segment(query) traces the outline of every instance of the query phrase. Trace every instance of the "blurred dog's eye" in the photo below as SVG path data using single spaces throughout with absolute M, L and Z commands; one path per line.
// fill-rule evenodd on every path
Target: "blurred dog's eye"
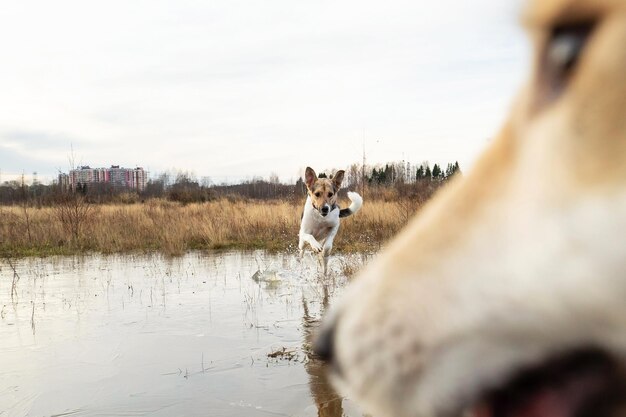
M 575 70 L 588 38 L 593 28 L 593 23 L 582 23 L 580 24 L 561 25 L 553 28 L 546 48 L 544 72 L 547 78 L 547 86 L 550 90 L 553 96 L 559 94 L 565 86 L 570 77 L 571 73 Z
M 315 195 L 316 197 L 320 197 L 321 196 L 321 192 L 316 192 Z
M 333 193 L 331 192 L 330 193 L 329 191 L 328 196 L 330 199 L 333 195 Z
M 591 30 L 591 25 L 585 24 L 583 25 L 563 26 L 554 28 L 548 47 L 547 63 L 555 72 L 559 72 L 565 75 L 575 67 Z

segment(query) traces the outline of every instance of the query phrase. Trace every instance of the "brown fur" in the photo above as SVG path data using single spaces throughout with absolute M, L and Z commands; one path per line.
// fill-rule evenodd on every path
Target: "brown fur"
M 485 391 L 505 381 L 517 370 L 542 362 L 545 358 L 587 345 L 601 349 L 626 368 L 626 250 L 622 241 L 626 231 L 626 0 L 533 0 L 524 19 L 535 49 L 531 76 L 515 102 L 507 124 L 467 177 L 457 180 L 434 199 L 359 277 L 335 312 L 336 321 L 326 327 L 334 329 L 334 358 L 341 373 L 338 383 L 378 415 L 393 416 L 437 416 L 460 412 Z M 560 30 L 575 27 L 590 28 L 590 34 L 570 71 L 563 71 L 551 55 Z M 612 414 L 626 415 L 626 392 Z
M 345 171 L 341 170 L 337 171 L 334 175 L 329 178 L 318 178 L 313 168 L 307 167 L 305 173 L 305 183 L 307 187 L 307 191 L 312 201 L 314 208 L 318 209 L 327 204 L 331 206 L 331 207 L 337 204 L 337 195 L 344 177 Z

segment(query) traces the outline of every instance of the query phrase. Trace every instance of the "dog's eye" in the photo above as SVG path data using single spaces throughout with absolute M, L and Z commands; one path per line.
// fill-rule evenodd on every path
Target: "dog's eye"
M 316 192 L 315 195 L 316 197 L 320 197 L 321 196 L 321 192 Z
M 333 193 L 331 192 L 330 193 L 329 191 L 328 196 L 330 199 L 333 195 Z
M 592 24 L 580 24 L 578 25 L 558 26 L 553 29 L 547 51 L 547 63 L 552 70 L 565 76 L 574 69 L 578 61 L 587 39 L 591 31 Z
M 593 23 L 580 23 L 555 26 L 551 32 L 545 52 L 544 61 L 544 74 L 546 78 L 547 85 L 546 86 L 552 98 L 556 97 L 562 91 L 578 63 L 588 38 L 592 31 L 593 27 Z

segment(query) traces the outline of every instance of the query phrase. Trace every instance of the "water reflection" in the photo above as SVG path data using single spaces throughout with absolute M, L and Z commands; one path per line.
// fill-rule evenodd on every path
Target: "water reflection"
M 353 404 L 337 395 L 329 385 L 322 364 L 310 355 L 310 337 L 322 313 L 347 282 L 338 267 L 328 281 L 317 276 L 315 260 L 301 261 L 292 255 L 230 252 L 221 254 L 193 253 L 174 259 L 153 255 L 66 257 L 24 260 L 0 264 L 0 416 L 78 415 L 227 416 L 361 416 Z M 267 355 L 282 349 L 295 353 L 292 357 Z M 362 263 L 363 259 L 356 257 L 340 261 Z
M 311 395 L 314 400 L 317 407 L 319 417 L 339 417 L 343 416 L 343 398 L 335 392 L 329 381 L 326 366 L 323 362 L 316 358 L 311 349 L 314 335 L 320 323 L 319 316 L 322 316 L 328 307 L 330 298 L 329 296 L 328 283 L 322 286 L 323 294 L 320 314 L 316 317 L 310 315 L 308 303 L 303 297 L 302 303 L 303 305 L 303 321 L 304 339 L 303 348 L 309 359 L 304 366 L 309 376 L 309 384 L 311 391 Z

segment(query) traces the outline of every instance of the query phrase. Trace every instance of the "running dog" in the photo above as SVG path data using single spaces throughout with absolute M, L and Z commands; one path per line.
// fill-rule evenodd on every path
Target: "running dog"
M 327 319 L 317 340 L 316 351 L 331 363 L 337 386 L 375 415 L 390 417 L 521 417 L 626 416 L 626 0 L 534 0 L 523 17 L 535 48 L 531 77 L 514 104 L 509 118 L 498 136 L 465 178 L 455 180 L 431 201 L 397 238 L 361 273 Z
M 313 168 L 307 167 L 305 173 L 305 182 L 307 189 L 307 199 L 305 203 L 299 235 L 299 243 L 300 255 L 303 256 L 304 246 L 307 242 L 314 252 L 318 253 L 319 258 L 325 276 L 327 272 L 328 260 L 332 249 L 333 241 L 340 226 L 340 219 L 356 213 L 362 207 L 362 199 L 360 195 L 354 192 L 347 192 L 352 205 L 345 209 L 339 209 L 337 202 L 337 195 L 344 177 L 344 171 L 340 170 L 329 178 L 318 178 Z

